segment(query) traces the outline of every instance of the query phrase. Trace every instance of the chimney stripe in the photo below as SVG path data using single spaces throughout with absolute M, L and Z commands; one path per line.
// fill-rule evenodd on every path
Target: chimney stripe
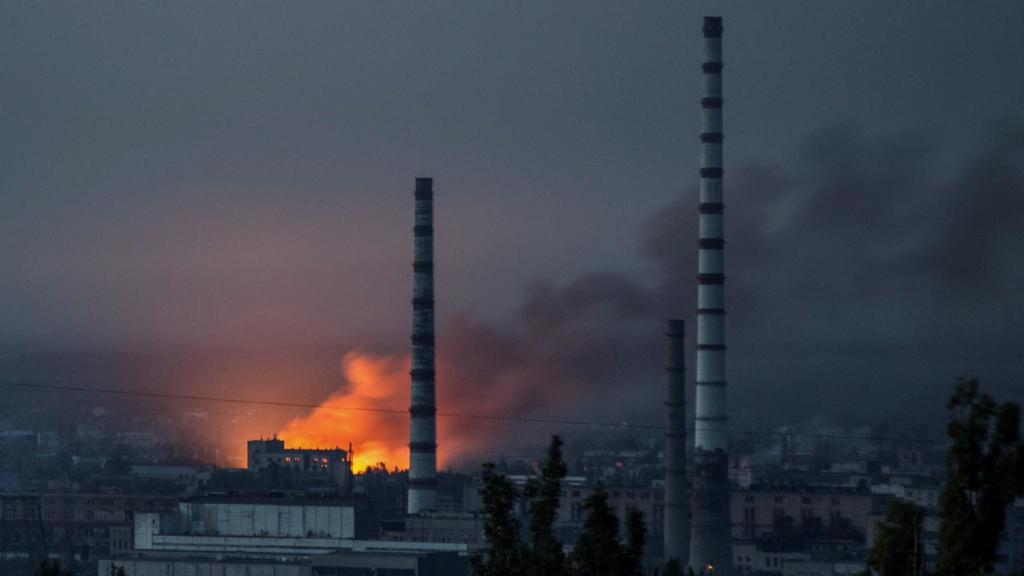
M 697 573 L 704 573 L 707 566 L 712 565 L 717 576 L 733 576 L 728 476 L 727 435 L 723 423 L 727 421 L 725 363 L 725 272 L 724 205 L 723 201 L 724 151 L 722 72 L 722 19 L 715 17 L 705 17 L 703 26 L 705 61 L 702 65 L 705 92 L 701 101 L 702 115 L 699 220 L 700 218 L 696 363 L 694 455 L 692 518 L 689 565 Z
M 407 511 L 413 515 L 436 507 L 436 440 L 434 298 L 433 259 L 433 182 L 431 178 L 417 178 L 415 184 L 414 252 L 413 267 L 413 297 L 411 301 L 413 314 L 411 341 L 412 365 L 410 372 L 411 393 L 410 408 L 409 465 Z

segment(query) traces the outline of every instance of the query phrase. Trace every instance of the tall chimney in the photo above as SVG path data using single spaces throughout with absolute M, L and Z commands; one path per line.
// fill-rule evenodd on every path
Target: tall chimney
M 433 262 L 433 178 L 416 178 L 415 185 L 414 259 L 413 264 L 414 279 L 412 304 L 413 314 L 411 345 L 412 350 L 410 424 L 410 456 L 408 486 L 408 514 L 436 508 L 435 340 Z
M 690 539 L 689 504 L 686 470 L 685 327 L 684 320 L 668 319 L 667 326 L 668 353 L 666 366 L 667 378 L 665 450 L 664 546 L 664 556 L 666 560 L 676 559 L 682 568 L 688 565 Z
M 703 122 L 701 141 L 699 248 L 695 414 L 695 438 L 690 565 L 697 575 L 712 571 L 717 576 L 732 574 L 732 566 L 727 447 L 728 442 L 725 363 L 724 238 L 722 96 L 722 18 L 705 16 L 703 26 L 705 61 L 702 66 L 704 79 Z

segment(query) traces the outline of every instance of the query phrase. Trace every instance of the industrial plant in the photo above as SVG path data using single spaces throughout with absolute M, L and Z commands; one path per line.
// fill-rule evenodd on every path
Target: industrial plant
M 90 327 L 124 305 L 144 310 L 128 326 L 103 333 L 135 344 L 139 325 L 155 333 L 152 356 L 109 355 L 84 346 L 65 367 L 56 354 L 8 353 L 0 331 L 0 387 L 13 392 L 0 411 L 0 576 L 659 576 L 962 576 L 1024 574 L 1024 453 L 1018 404 L 983 393 L 977 378 L 959 378 L 949 401 L 916 420 L 924 386 L 897 389 L 895 372 L 931 366 L 977 336 L 971 358 L 1012 374 L 1022 350 L 1014 310 L 972 311 L 1019 289 L 1020 262 L 964 270 L 964 245 L 993 258 L 1013 254 L 1024 213 L 1018 198 L 959 205 L 958 189 L 1018 191 L 1024 180 L 1024 125 L 1005 127 L 952 182 L 923 200 L 910 195 L 929 147 L 901 141 L 878 151 L 870 138 L 833 129 L 804 147 L 811 169 L 789 172 L 735 160 L 737 147 L 750 157 L 762 130 L 776 140 L 768 112 L 730 107 L 729 200 L 726 194 L 724 17 L 710 16 L 645 37 L 587 4 L 586 9 L 520 21 L 521 13 L 501 11 L 487 39 L 420 8 L 393 12 L 379 31 L 325 16 L 308 34 L 285 18 L 268 33 L 222 45 L 228 27 L 187 27 L 198 56 L 179 69 L 174 51 L 149 54 L 161 67 L 139 91 L 176 96 L 156 114 L 141 99 L 119 107 L 137 136 L 156 128 L 203 141 L 180 150 L 166 143 L 168 159 L 104 151 L 112 163 L 187 167 L 173 185 L 198 190 L 149 204 L 131 197 L 122 211 L 93 198 L 74 205 L 75 212 L 145 219 L 155 232 L 142 238 L 69 217 L 59 225 L 89 233 L 97 261 L 76 257 L 73 243 L 52 241 L 42 262 L 75 271 L 51 281 L 75 286 L 73 304 L 46 311 Z M 626 238 L 624 204 L 653 205 L 662 200 L 629 196 L 651 186 L 634 175 L 669 157 L 675 197 L 639 222 L 642 260 L 616 267 L 574 227 L 590 218 L 610 245 Z M 552 167 L 573 211 L 562 215 L 557 198 L 534 212 L 523 208 L 555 194 L 519 174 L 502 176 L 524 195 L 480 200 L 502 161 L 483 153 L 493 132 L 518 141 L 532 165 Z M 642 145 L 627 142 L 630 131 L 655 131 L 665 118 L 644 114 L 635 89 L 648 77 L 673 96 L 693 85 L 682 117 L 700 117 L 700 130 L 686 129 L 695 157 L 680 159 L 676 125 Z M 359 62 L 349 76 L 319 64 L 306 98 L 278 102 L 264 75 L 290 90 L 303 65 L 278 39 Z M 559 157 L 564 148 L 588 148 L 596 132 L 614 135 L 614 156 L 645 150 L 626 178 L 603 184 L 602 156 L 589 150 L 577 164 Z M 340 217 L 332 185 L 343 169 L 380 160 L 364 183 L 367 200 Z M 788 82 L 755 68 L 778 58 L 748 58 L 730 74 L 730 96 L 763 85 L 781 102 Z M 109 276 L 118 258 L 132 262 L 124 273 L 163 295 L 162 305 L 119 285 L 112 296 L 86 282 Z M 701 51 L 673 55 L 687 70 L 666 79 L 663 68 L 632 60 L 629 50 L 660 50 L 676 42 Z M 528 26 L 553 47 L 530 61 L 530 38 L 485 59 L 477 51 L 502 42 L 505 26 Z M 429 149 L 438 124 L 459 122 L 479 106 L 483 120 L 456 127 L 462 141 L 441 153 Z M 875 380 L 851 391 L 833 360 L 853 350 Z M 241 369 L 214 360 L 188 326 L 237 346 Z M 906 233 L 921 213 L 958 223 L 939 240 Z M 349 129 L 355 142 L 379 131 L 391 140 L 320 156 L 319 148 Z M 122 119 L 53 113 L 66 130 L 100 130 Z M 840 279 L 833 291 L 793 276 L 803 258 Z M 560 255 L 535 266 L 531 259 L 578 241 L 574 259 L 597 268 L 577 275 Z M 729 12 L 729 63 L 754 44 Z M 33 190 L 52 176 L 46 155 L 35 179 L 0 178 L 0 188 Z M 302 128 L 265 135 L 261 125 L 284 113 L 302 115 Z M 97 54 L 148 51 L 146 28 Z M 243 183 L 218 176 L 223 166 L 273 164 Z M 151 120 L 215 106 L 197 127 Z M 252 94 L 256 113 L 206 87 L 221 84 Z M 41 54 L 69 47 L 56 35 L 18 41 Z M 399 69 L 394 30 L 419 32 L 403 53 L 416 65 Z M 588 18 L 605 23 L 588 30 L 615 54 L 589 54 L 594 39 L 571 28 Z M 32 302 L 50 295 L 11 275 L 12 291 Z M 850 235 L 805 253 L 805 227 L 820 235 Z M 373 94 L 351 113 L 332 99 L 363 89 Z M 805 410 L 836 378 L 832 411 Z M 487 291 L 478 311 L 455 298 L 456 290 Z M 67 201 L 41 193 L 30 212 L 44 214 Z M 783 355 L 793 341 L 823 340 L 814 353 Z M 63 344 L 76 336 L 40 329 L 32 341 Z M 880 329 L 909 337 L 903 349 L 875 341 Z M 151 184 L 141 175 L 128 187 L 104 189 L 101 201 Z M 481 162 L 477 172 L 451 170 L 455 157 Z M 600 83 L 574 85 L 590 65 L 600 70 Z M 910 299 L 890 301 L 886 288 L 912 286 Z M 209 300 L 192 309 L 176 283 Z M 236 123 L 242 135 L 225 144 L 217 132 Z M 612 199 L 588 193 L 596 184 L 617 189 Z M 278 345 L 278 333 L 294 329 L 298 344 Z M 520 87 L 505 77 L 510 69 L 534 84 Z M 192 93 L 166 81 L 202 81 Z M 935 333 L 956 324 L 952 346 Z M 865 201 L 847 185 L 879 190 Z M 471 83 L 446 91 L 468 69 Z M 845 404 L 868 405 L 872 421 Z M 10 151 L 12 165 L 37 161 Z M 316 191 L 299 192 L 306 171 Z M 273 162 L 247 158 L 273 149 Z M 765 325 L 787 334 L 764 339 Z M 204 72 L 206 61 L 234 63 Z M 230 22 L 250 17 L 237 6 Z M 1007 229 L 983 238 L 989 224 Z M 522 105 L 541 94 L 544 107 Z M 168 214 L 188 211 L 183 225 Z M 115 306 L 88 304 L 110 296 Z

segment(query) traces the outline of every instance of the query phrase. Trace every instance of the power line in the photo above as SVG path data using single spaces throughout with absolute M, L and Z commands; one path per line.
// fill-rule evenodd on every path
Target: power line
M 267 406 L 296 409 L 323 409 L 352 412 L 376 413 L 408 416 L 407 410 L 372 407 L 347 406 L 213 396 L 132 390 L 104 387 L 92 387 L 11 381 L 2 381 L 0 386 L 27 389 L 116 395 L 160 399 Z M 529 424 L 540 424 L 599 428 L 663 431 L 667 428 L 661 425 L 572 419 L 540 418 L 447 412 L 436 412 L 437 417 Z M 797 437 L 832 440 L 849 440 L 945 446 L 945 442 L 932 439 L 840 434 L 823 434 L 779 432 L 761 432 L 749 430 L 726 429 L 727 434 L 738 436 L 764 436 Z M 692 433 L 699 430 L 692 427 L 687 430 Z

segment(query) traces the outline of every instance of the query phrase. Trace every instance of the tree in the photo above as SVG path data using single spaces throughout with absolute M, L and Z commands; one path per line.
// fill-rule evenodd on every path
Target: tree
M 483 555 L 474 556 L 472 560 L 474 575 L 479 576 L 521 576 L 528 567 L 526 546 L 519 539 L 520 525 L 513 513 L 518 497 L 518 493 L 515 487 L 507 477 L 496 472 L 494 464 L 488 463 L 483 466 L 483 487 L 481 491 L 484 510 L 484 531 L 488 546 Z
M 622 547 L 618 537 L 618 521 L 608 502 L 608 493 L 600 485 L 584 502 L 584 508 L 587 514 L 583 532 L 573 549 L 571 556 L 574 573 L 578 576 L 619 576 L 618 570 L 621 565 Z
M 587 514 L 583 533 L 568 560 L 564 554 L 562 544 L 555 535 L 554 527 L 560 504 L 562 483 L 568 471 L 562 453 L 563 443 L 557 435 L 553 437 L 539 475 L 528 482 L 522 496 L 526 500 L 529 519 L 528 542 L 521 539 L 521 525 L 514 513 L 520 495 L 508 478 L 498 472 L 494 464 L 485 464 L 482 473 L 483 487 L 481 491 L 484 511 L 484 531 L 488 546 L 483 554 L 475 556 L 472 560 L 474 576 L 642 576 L 642 551 L 646 543 L 646 529 L 642 513 L 631 509 L 626 521 L 626 539 L 624 543 L 619 539 L 619 521 L 609 504 L 607 492 L 601 486 L 583 503 Z
M 539 476 L 530 480 L 527 484 L 524 495 L 528 502 L 529 522 L 529 543 L 520 541 L 520 524 L 513 514 L 519 495 L 507 478 L 497 472 L 494 464 L 485 464 L 483 475 L 484 487 L 482 491 L 485 516 L 485 534 L 489 547 L 485 555 L 474 558 L 474 572 L 479 576 L 515 575 L 532 574 L 539 576 L 564 576 L 568 574 L 561 542 L 555 536 L 554 525 L 559 509 L 562 481 L 568 471 L 562 455 L 562 440 L 557 436 L 553 436 Z
M 1016 497 L 1024 495 L 1024 445 L 1020 437 L 1020 407 L 1012 402 L 997 404 L 989 395 L 980 393 L 977 379 L 960 379 L 947 405 L 951 418 L 946 429 L 952 442 L 947 456 L 948 480 L 943 488 L 940 499 L 939 555 L 937 564 L 938 576 L 975 576 L 992 572 L 997 549 L 1004 527 L 1006 510 Z
M 885 519 L 877 524 L 877 534 L 868 555 L 867 565 L 881 576 L 923 576 L 923 549 L 921 544 L 922 538 L 923 510 L 911 503 L 896 500 L 890 503 Z
M 566 572 L 566 562 L 561 543 L 554 534 L 554 524 L 559 508 L 562 482 L 566 475 L 567 470 L 562 453 L 562 440 L 557 435 L 552 437 L 539 479 L 533 479 L 528 483 L 526 493 L 529 498 L 531 573 L 541 576 L 563 576 Z
M 642 560 L 644 547 L 646 543 L 646 527 L 642 512 L 632 507 L 627 513 L 626 526 L 626 541 L 621 551 L 620 572 L 623 576 L 642 576 L 643 572 Z

